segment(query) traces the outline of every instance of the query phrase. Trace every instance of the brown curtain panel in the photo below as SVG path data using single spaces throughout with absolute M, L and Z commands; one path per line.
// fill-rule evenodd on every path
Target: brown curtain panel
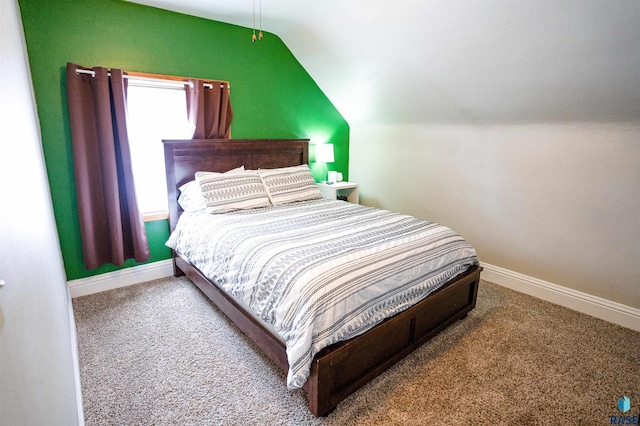
M 150 253 L 144 223 L 137 205 L 126 122 L 126 85 L 122 70 L 112 69 L 110 78 L 108 69 L 99 67 L 93 68 L 95 76 L 77 73 L 76 69 L 83 68 L 68 62 L 67 67 L 67 87 L 77 198 L 84 262 L 87 269 L 92 269 L 107 263 L 122 265 L 126 259 L 132 258 L 140 262 L 150 259 Z
M 228 83 L 219 81 L 207 81 L 214 87 L 210 88 L 204 87 L 204 80 L 193 79 L 188 81 L 192 84 L 186 86 L 187 110 L 190 124 L 194 127 L 193 139 L 217 139 L 230 138 L 230 128 L 233 115 L 230 98 L 230 92 Z

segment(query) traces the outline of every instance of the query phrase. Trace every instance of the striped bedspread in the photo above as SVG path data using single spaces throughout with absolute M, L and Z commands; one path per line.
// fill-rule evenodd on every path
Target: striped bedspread
M 213 215 L 205 212 L 183 213 L 167 245 L 183 255 L 210 279 L 238 298 L 244 301 L 256 315 L 272 325 L 284 341 L 290 367 L 286 381 L 289 388 L 300 388 L 307 379 L 314 355 L 326 346 L 361 334 L 383 320 L 413 305 L 446 282 L 478 262 L 474 248 L 449 228 L 409 216 L 340 201 L 316 200 L 278 206 Z

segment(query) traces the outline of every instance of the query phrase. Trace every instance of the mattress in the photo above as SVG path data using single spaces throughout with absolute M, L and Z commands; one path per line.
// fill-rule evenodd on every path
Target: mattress
M 234 297 L 240 300 L 259 318 L 270 325 L 285 343 L 289 367 L 286 383 L 290 389 L 302 387 L 308 377 L 313 356 L 326 346 L 349 339 L 363 333 L 385 319 L 405 310 L 478 262 L 474 248 L 450 228 L 414 217 L 346 202 L 323 199 L 220 214 L 210 214 L 204 211 L 183 213 L 166 245 L 185 257 L 206 276 Z

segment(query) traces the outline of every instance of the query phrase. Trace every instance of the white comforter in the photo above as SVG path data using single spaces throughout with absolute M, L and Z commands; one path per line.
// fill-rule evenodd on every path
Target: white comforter
M 340 201 L 315 200 L 286 205 L 213 215 L 205 212 L 183 213 L 167 245 L 183 255 L 210 279 L 247 304 L 256 315 L 272 325 L 285 342 L 290 367 L 286 381 L 289 388 L 300 388 L 307 379 L 314 355 L 326 346 L 361 334 L 383 320 L 415 304 L 447 281 L 478 262 L 474 248 L 447 227 L 408 216 Z

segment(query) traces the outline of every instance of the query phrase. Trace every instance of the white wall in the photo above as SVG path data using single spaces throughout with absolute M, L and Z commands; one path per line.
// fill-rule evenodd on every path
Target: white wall
M 0 5 L 0 128 L 0 197 L 2 204 L 0 211 L 0 278 L 5 284 L 0 289 L 0 425 L 76 425 L 84 423 L 81 405 L 75 331 L 70 299 L 63 267 L 46 174 L 19 10 L 17 0 L 1 0 Z
M 579 123 L 557 124 L 353 126 L 351 130 L 350 163 L 350 180 L 360 183 L 361 200 L 365 204 L 408 213 L 450 226 L 476 246 L 480 261 L 635 308 L 640 308 L 640 122 L 628 123 Z

